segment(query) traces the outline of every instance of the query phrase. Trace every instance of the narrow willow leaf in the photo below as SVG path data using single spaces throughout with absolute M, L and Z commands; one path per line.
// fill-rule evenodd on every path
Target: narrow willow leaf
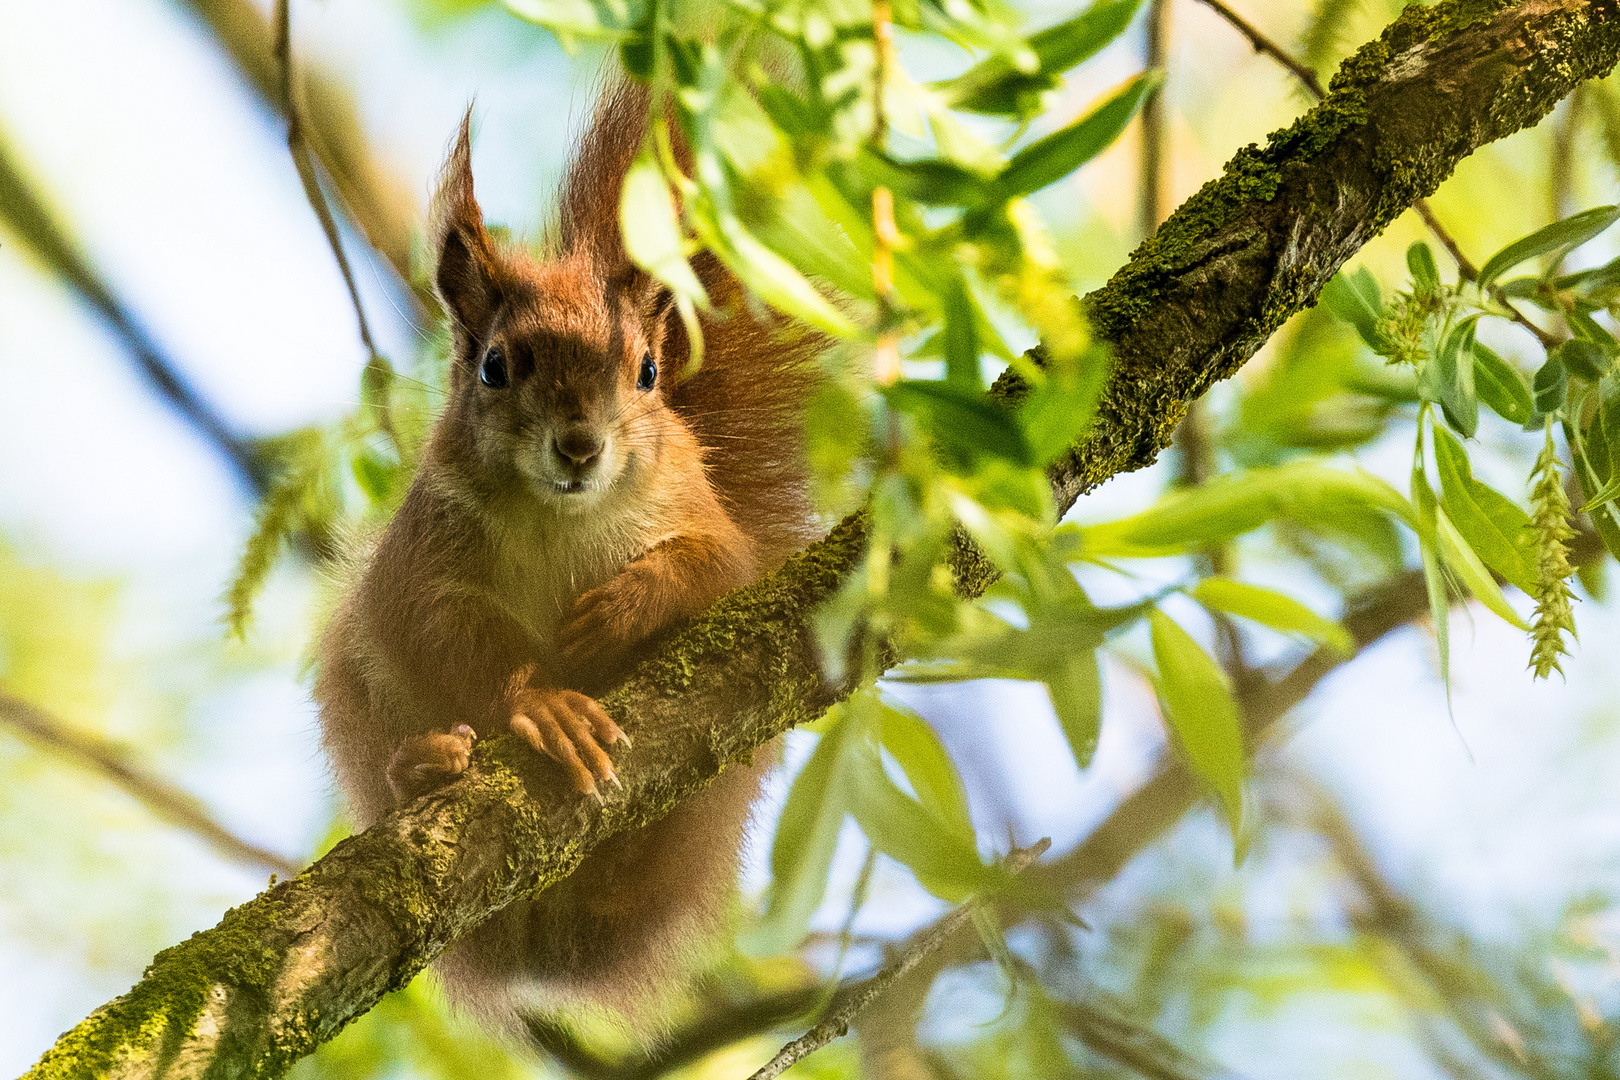
M 1472 437 L 1478 427 L 1478 401 L 1475 390 L 1473 346 L 1475 338 L 1475 324 L 1480 316 L 1476 314 L 1461 321 L 1446 334 L 1434 358 L 1433 382 L 1438 401 L 1448 422 L 1465 437 Z
M 883 747 L 893 756 L 917 795 L 922 806 L 937 820 L 971 844 L 974 835 L 965 788 L 953 762 L 931 727 L 921 717 L 884 701 L 880 721 L 880 737 Z
M 1197 547 L 1224 542 L 1280 517 L 1330 529 L 1347 502 L 1378 510 L 1412 524 L 1412 507 L 1390 486 L 1367 473 L 1334 469 L 1315 462 L 1304 461 L 1218 478 L 1200 487 L 1173 492 L 1147 511 L 1124 519 L 1080 529 L 1083 554 L 1088 558 L 1149 557 L 1180 554 Z
M 1473 477 L 1466 450 L 1455 438 L 1437 426 L 1434 430 L 1435 461 L 1441 484 L 1445 512 L 1451 523 L 1485 564 L 1515 586 L 1528 593 L 1535 583 L 1534 561 L 1528 514 L 1503 495 Z
M 1034 464 L 1033 456 L 1027 440 L 1014 415 L 983 392 L 965 390 L 949 383 L 919 380 L 902 380 L 882 389 L 883 395 L 894 408 L 919 418 L 941 446 L 959 460 L 968 461 L 997 457 L 1023 464 Z
M 850 338 L 858 335 L 858 328 L 787 261 L 758 241 L 733 218 L 721 227 L 733 267 L 753 290 L 774 307 L 836 337 Z
M 646 0 L 505 0 L 507 7 L 520 17 L 540 24 L 560 35 L 602 38 L 618 38 L 631 31 L 645 17 Z
M 687 260 L 684 243 L 668 183 L 649 148 L 636 158 L 625 177 L 620 203 L 620 221 L 626 252 L 632 261 L 679 295 L 687 297 L 700 306 L 708 307 L 707 294 Z
M 1528 422 L 1535 408 L 1529 385 L 1518 369 L 1476 339 L 1473 344 L 1475 389 L 1480 401 L 1506 420 L 1521 425 Z
M 952 275 L 944 299 L 944 322 L 943 339 L 947 384 L 973 394 L 983 392 L 977 313 L 966 284 L 960 274 Z
M 1412 244 L 1407 251 L 1407 264 L 1413 280 L 1416 292 L 1420 295 L 1432 294 L 1437 291 L 1440 285 L 1439 273 L 1432 251 L 1426 242 L 1419 241 Z
M 1101 673 L 1096 648 L 1085 648 L 1083 643 L 1075 642 L 1063 655 L 1040 667 L 1037 673 L 1046 687 L 1061 729 L 1079 767 L 1085 769 L 1094 757 L 1100 730 L 1102 703 Z
M 972 844 L 957 831 L 931 814 L 923 805 L 897 787 L 884 770 L 875 747 L 864 745 L 851 754 L 850 782 L 847 788 L 850 810 L 874 847 L 909 868 L 927 891 L 953 904 L 1000 879 L 994 868 L 984 866 Z
M 1484 564 L 1452 522 L 1444 510 L 1437 508 L 1436 521 L 1439 550 L 1446 564 L 1478 600 L 1489 610 L 1518 629 L 1529 630 L 1528 626 L 1506 601 L 1499 587 Z
M 1602 347 L 1594 341 L 1575 338 L 1561 344 L 1556 350 L 1557 357 L 1571 375 L 1597 382 L 1612 370 L 1612 363 Z
M 1538 418 L 1556 413 L 1565 403 L 1568 390 L 1568 371 L 1556 355 L 1550 355 L 1535 375 L 1532 386 L 1535 414 L 1529 423 L 1539 423 Z
M 977 64 L 962 75 L 936 86 L 953 108 L 996 115 L 1028 114 L 1039 110 L 1041 94 L 1057 86 L 1059 74 L 1093 56 L 1127 28 L 1142 0 L 1099 0 L 1076 17 L 1032 35 L 1028 42 L 1039 62 L 1035 71 L 1020 71 L 1005 55 L 997 54 Z
M 1377 324 L 1382 315 L 1383 301 L 1377 282 L 1365 266 L 1353 272 L 1341 271 L 1323 288 L 1321 300 L 1333 314 L 1354 327 L 1367 345 L 1377 348 L 1381 343 L 1377 330 Z
M 872 186 L 887 186 L 898 197 L 927 206 L 973 206 L 987 201 L 994 196 L 995 188 L 992 180 L 954 162 L 937 159 L 902 161 L 879 152 L 867 150 L 861 160 L 869 173 Z
M 1484 291 L 1504 272 L 1530 259 L 1557 251 L 1571 249 L 1597 236 L 1620 219 L 1620 206 L 1609 205 L 1592 208 L 1544 227 L 1508 245 L 1487 260 L 1480 270 L 1479 286 Z
M 1411 500 L 1417 514 L 1421 562 L 1429 604 L 1431 620 L 1436 639 L 1439 669 L 1449 708 L 1450 704 L 1449 660 L 1449 600 L 1437 549 L 1437 503 L 1420 466 L 1415 463 L 1411 480 Z
M 1050 464 L 1069 452 L 1090 429 L 1097 403 L 1109 369 L 1106 347 L 1094 345 L 1071 363 L 1047 368 L 1046 379 L 1031 392 L 1019 409 L 1018 417 L 1035 462 L 1043 466 Z
M 811 757 L 795 779 L 781 813 L 771 851 L 772 880 L 765 914 L 747 938 L 750 949 L 761 954 L 775 954 L 795 947 L 802 938 L 822 900 L 846 809 L 846 754 L 853 726 L 839 709 L 839 719 L 825 731 Z
M 1225 673 L 1184 629 L 1156 608 L 1149 615 L 1153 650 L 1160 677 L 1159 690 L 1167 719 L 1192 770 L 1217 794 L 1235 839 L 1240 834 L 1245 757 L 1241 721 Z
M 1347 657 L 1355 652 L 1355 640 L 1341 624 L 1321 616 L 1293 598 L 1266 588 L 1221 577 L 1212 577 L 1199 582 L 1188 594 L 1207 608 L 1246 618 L 1287 633 L 1299 635 L 1321 643 Z
M 1582 491 L 1596 496 L 1605 492 L 1614 474 L 1609 460 L 1610 448 L 1605 427 L 1600 418 L 1595 420 L 1584 436 L 1566 423 L 1564 427 L 1566 438 L 1571 448 L 1573 462 Z M 1612 499 L 1600 503 L 1590 496 L 1587 501 L 1588 512 L 1605 547 L 1616 559 L 1620 559 L 1620 504 Z
M 1101 105 L 1073 124 L 1035 142 L 1015 155 L 996 181 L 997 195 L 1004 199 L 1027 195 L 1064 177 L 1111 145 L 1129 123 L 1146 99 L 1162 82 L 1162 76 L 1155 71 L 1137 77 Z

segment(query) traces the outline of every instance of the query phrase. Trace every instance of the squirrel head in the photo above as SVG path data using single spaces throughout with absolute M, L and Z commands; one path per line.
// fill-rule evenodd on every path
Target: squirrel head
M 636 499 L 653 476 L 674 432 L 685 428 L 663 398 L 665 340 L 672 322 L 670 295 L 630 262 L 619 234 L 617 203 L 634 139 L 587 138 L 566 182 L 555 256 L 544 262 L 496 246 L 484 225 L 470 170 L 469 113 L 443 171 L 431 216 L 437 261 L 434 283 L 452 322 L 454 336 L 450 397 L 441 426 L 444 455 L 468 486 L 494 498 L 526 490 L 542 505 L 567 514 L 597 507 L 617 493 Z

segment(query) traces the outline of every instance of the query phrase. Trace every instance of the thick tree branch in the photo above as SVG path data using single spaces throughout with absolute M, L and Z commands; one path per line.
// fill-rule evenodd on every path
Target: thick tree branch
M 637 739 L 618 764 L 625 790 L 603 806 L 568 796 L 542 766 L 504 737 L 481 746 L 465 778 L 412 804 L 344 843 L 304 873 L 228 913 L 219 926 L 159 955 L 139 984 L 63 1037 L 30 1076 L 197 1076 L 212 1068 L 238 1076 L 274 1077 L 415 974 L 458 936 L 511 902 L 563 877 L 605 836 L 652 821 L 708 782 L 723 767 L 819 712 L 850 688 L 828 683 L 815 656 L 808 614 L 838 587 L 865 545 L 864 523 L 850 519 L 766 581 L 727 596 L 603 702 Z M 1348 257 L 1418 197 L 1429 194 L 1473 148 L 1535 122 L 1580 81 L 1605 74 L 1620 56 L 1620 0 L 1474 0 L 1408 9 L 1383 35 L 1348 61 L 1322 104 L 1262 149 L 1248 148 L 1176 214 L 1089 303 L 1095 326 L 1114 346 L 1115 363 L 1092 435 L 1053 471 L 1061 506 L 1116 473 L 1151 463 L 1191 399 L 1236 370 L 1287 317 L 1308 304 Z M 965 582 L 982 588 L 993 572 L 982 564 Z
M 269 868 L 288 878 L 298 873 L 300 864 L 243 839 L 218 822 L 195 797 L 130 762 L 128 754 L 119 747 L 88 732 L 77 731 L 36 706 L 0 691 L 0 722 L 9 725 L 30 740 L 101 774 L 135 798 L 159 817 L 199 837 L 232 860 L 252 866 Z

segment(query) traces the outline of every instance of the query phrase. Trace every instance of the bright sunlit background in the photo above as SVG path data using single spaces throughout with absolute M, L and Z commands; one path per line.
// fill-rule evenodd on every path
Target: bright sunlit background
M 1234 870 L 1230 838 L 1208 808 L 1195 812 L 1080 910 L 1095 930 L 1078 936 L 1083 978 L 1123 995 L 1151 962 L 1196 985 L 1194 1011 L 1164 1019 L 1161 1029 L 1232 1072 L 1250 1076 L 1439 1076 L 1432 1042 L 1344 913 L 1351 900 L 1325 845 L 1300 824 L 1303 792 L 1321 786 L 1349 817 L 1387 879 L 1454 930 L 1584 1000 L 1612 1000 L 1618 961 L 1565 969 L 1562 953 L 1620 948 L 1620 816 L 1615 611 L 1584 594 L 1568 681 L 1531 684 L 1523 636 L 1487 616 L 1453 619 L 1453 689 L 1448 713 L 1431 636 L 1419 626 L 1396 633 L 1324 682 L 1285 725 L 1292 734 L 1257 767 L 1253 791 L 1265 811 L 1249 858 Z M 221 457 L 147 388 L 118 339 L 14 238 L 0 229 L 0 688 L 128 747 L 134 760 L 198 796 L 219 820 L 251 841 L 302 863 L 322 844 L 340 810 L 320 752 L 305 667 L 323 582 L 307 562 L 278 570 L 245 645 L 226 641 L 220 601 L 252 523 L 253 501 Z M 365 354 L 342 280 L 287 154 L 282 124 L 237 72 L 190 4 L 170 0 L 0 0 L 0 135 L 112 286 L 206 399 L 242 434 L 269 435 L 353 409 Z M 95 774 L 0 728 L 0 1075 L 21 1073 L 68 1027 L 132 983 L 152 956 L 263 889 L 269 870 L 226 860 Z M 547 33 L 479 0 L 294 0 L 292 14 L 298 62 L 334 73 L 352 94 L 380 170 L 421 217 L 448 139 L 472 103 L 478 195 L 490 220 L 535 237 L 600 66 L 600 52 L 565 53 Z M 1108 705 L 1097 763 L 1078 773 L 1039 686 L 997 683 L 896 691 L 933 723 L 964 769 L 980 831 L 993 848 L 1049 836 L 1059 852 L 1076 842 L 1148 774 L 1165 743 L 1152 692 L 1128 660 L 1145 649 L 1128 639 L 1106 671 Z M 1309 102 L 1289 77 L 1195 0 L 1177 0 L 1170 15 L 1168 206 L 1194 192 L 1238 148 L 1291 121 Z M 1135 130 L 1103 158 L 1038 197 L 1079 291 L 1097 287 L 1139 242 Z M 1542 192 L 1550 137 L 1545 125 L 1476 154 L 1433 203 L 1476 260 L 1553 215 Z M 382 352 L 405 363 L 432 329 L 413 324 L 409 295 L 353 234 L 344 236 Z M 860 935 L 899 936 L 940 910 L 901 867 L 880 861 Z M 1005 1006 L 983 983 L 949 978 L 937 986 L 926 1033 L 944 1043 L 980 1037 Z M 1142 65 L 1139 27 L 1073 77 L 1055 117 L 1066 120 Z M 1082 521 L 1144 507 L 1172 475 L 1168 463 L 1115 480 L 1075 509 Z M 1233 5 L 1283 43 L 1295 43 L 1313 4 L 1251 0 Z M 1393 284 L 1420 225 L 1409 215 L 1358 259 Z M 1617 200 L 1613 168 L 1581 149 L 1573 194 L 1577 207 Z M 837 867 L 820 927 L 837 931 L 862 853 L 850 845 Z M 1366 0 L 1339 50 L 1372 37 L 1398 5 Z M 1409 445 L 1379 447 L 1361 460 L 1402 487 Z M 388 1063 L 387 1075 L 458 1075 L 423 1059 Z M 758 890 L 777 782 L 746 880 Z M 1513 433 L 1484 426 L 1481 472 Z M 1254 575 L 1297 585 L 1259 552 Z M 1069 9 L 1041 2 L 1027 16 L 1041 26 Z M 1097 571 L 1097 596 L 1127 587 Z M 808 745 L 790 740 L 790 769 Z

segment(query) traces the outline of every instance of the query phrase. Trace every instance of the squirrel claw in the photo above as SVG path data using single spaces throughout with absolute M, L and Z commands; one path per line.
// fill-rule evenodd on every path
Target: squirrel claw
M 430 732 L 408 738 L 398 747 L 388 765 L 387 779 L 397 801 L 402 804 L 455 778 L 468 767 L 472 745 L 477 735 L 469 725 L 462 724 L 449 731 Z

